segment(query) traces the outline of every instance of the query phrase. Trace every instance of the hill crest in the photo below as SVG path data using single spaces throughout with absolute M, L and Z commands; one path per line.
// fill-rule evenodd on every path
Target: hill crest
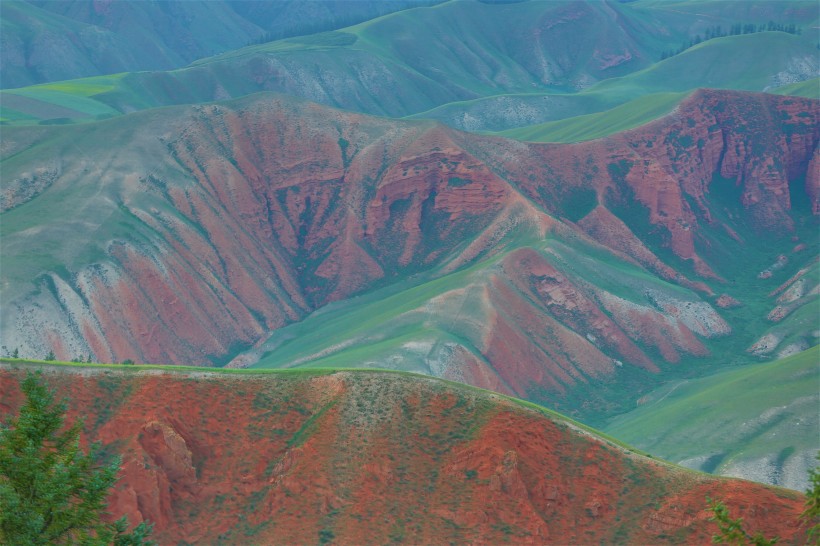
M 86 416 L 84 441 L 101 440 L 107 452 L 124 454 L 122 477 L 111 499 L 114 514 L 127 513 L 133 523 L 147 517 L 155 522 L 155 536 L 162 541 L 258 541 L 313 542 L 324 535 L 345 543 L 383 543 L 398 539 L 435 544 L 456 540 L 587 543 L 591 541 L 646 543 L 707 542 L 713 531 L 706 521 L 705 496 L 722 497 L 752 527 L 788 540 L 801 531 L 791 525 L 803 502 L 799 494 L 746 482 L 708 477 L 626 452 L 536 410 L 491 394 L 428 378 L 379 372 L 281 373 L 258 375 L 98 369 L 38 366 L 60 395 L 69 394 L 69 417 Z M 8 414 L 20 400 L 18 384 L 29 366 L 5 362 L 0 366 L 0 409 Z

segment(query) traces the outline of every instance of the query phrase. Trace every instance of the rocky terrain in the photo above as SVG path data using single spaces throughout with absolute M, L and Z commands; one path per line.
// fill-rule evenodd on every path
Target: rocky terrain
M 652 371 L 685 358 L 710 354 L 707 340 L 736 336 L 749 348 L 763 332 L 735 331 L 727 305 L 756 303 L 804 261 L 809 266 L 820 191 L 817 177 L 818 103 L 809 99 L 701 90 L 672 114 L 641 128 L 596 141 L 572 145 L 536 145 L 460 133 L 429 122 L 398 122 L 337 111 L 284 96 L 261 95 L 231 103 L 142 113 L 96 125 L 54 129 L 20 128 L 4 131 L 4 223 L 3 345 L 25 357 L 91 358 L 95 361 L 220 364 L 328 303 L 413 277 L 436 280 L 478 265 L 482 274 L 466 279 L 472 290 L 438 291 L 441 320 L 453 324 L 475 312 L 474 321 L 458 326 L 456 378 L 521 396 L 548 400 L 580 383 L 612 377 L 620 366 Z M 748 292 L 731 256 L 775 264 L 783 252 L 789 264 Z M 771 239 L 770 252 L 747 243 Z M 817 305 L 811 287 L 802 301 Z M 446 366 L 425 371 L 447 376 Z
M 46 381 L 69 399 L 69 419 L 85 418 L 83 442 L 100 441 L 106 454 L 123 454 L 121 478 L 109 499 L 113 516 L 128 515 L 131 523 L 150 520 L 159 543 L 389 543 L 395 541 L 431 544 L 455 542 L 539 544 L 544 543 L 710 543 L 716 525 L 707 521 L 706 496 L 721 498 L 748 527 L 789 542 L 799 540 L 806 531 L 796 523 L 804 498 L 798 493 L 737 480 L 708 477 L 631 452 L 560 417 L 507 398 L 434 379 L 383 372 L 334 372 L 235 374 L 91 367 L 39 366 Z M 22 399 L 18 387 L 29 366 L 5 362 L 0 369 L 0 416 L 14 412 Z

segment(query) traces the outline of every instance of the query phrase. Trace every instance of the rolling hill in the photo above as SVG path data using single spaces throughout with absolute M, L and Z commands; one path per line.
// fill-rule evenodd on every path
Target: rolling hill
M 746 22 L 817 20 L 816 3 L 760 3 L 767 8 L 751 13 L 739 3 L 734 3 L 735 14 L 720 12 L 728 7 L 721 2 L 703 2 L 703 11 L 667 10 L 653 3 L 555 2 L 534 1 L 515 3 L 448 2 L 435 6 L 404 10 L 338 30 L 288 38 L 229 51 L 175 70 L 125 73 L 107 77 L 34 86 L 2 92 L 2 120 L 5 124 L 64 123 L 94 120 L 153 107 L 225 100 L 263 91 L 282 92 L 335 107 L 381 116 L 434 118 L 459 129 L 498 131 L 608 110 L 647 94 L 690 91 L 702 87 L 760 91 L 817 77 L 816 32 L 808 28 L 803 36 L 775 30 L 712 38 L 660 62 L 662 50 L 719 21 L 728 27 L 733 15 Z
M 121 477 L 108 504 L 115 518 L 125 513 L 133 524 L 146 519 L 154 523 L 154 537 L 162 543 L 329 543 L 384 544 L 395 542 L 435 544 L 458 543 L 708 543 L 717 526 L 707 520 L 706 496 L 721 498 L 748 528 L 796 542 L 806 532 L 796 524 L 805 499 L 798 493 L 743 481 L 710 477 L 640 455 L 571 421 L 543 409 L 495 394 L 420 376 L 372 371 L 323 371 L 232 374 L 192 369 L 182 370 L 92 366 L 52 366 L 5 361 L 0 364 L 0 414 L 5 419 L 20 403 L 19 381 L 35 367 L 60 396 L 69 395 L 69 420 L 84 416 L 84 442 L 100 441 L 107 456 L 123 455 Z
M 628 454 L 604 438 L 605 450 L 578 448 L 577 425 L 532 406 L 536 420 L 493 421 L 499 413 L 525 411 L 511 396 L 557 410 L 689 467 L 800 488 L 817 449 L 817 347 L 820 342 L 820 63 L 820 5 L 815 1 L 634 0 L 424 1 L 142 2 L 11 0 L 0 3 L 0 168 L 0 357 L 224 367 L 226 376 L 195 368 L 176 376 L 158 368 L 49 368 L 62 389 L 83 393 L 74 412 L 95 415 L 87 433 L 133 458 L 115 502 L 124 512 L 158 521 L 163 540 L 237 543 L 286 535 L 291 542 L 363 541 L 359 524 L 380 528 L 374 542 L 450 540 L 613 542 L 706 541 L 703 496 L 729 490 L 745 517 L 778 534 L 796 495 L 698 476 Z M 241 446 L 261 441 L 277 461 L 223 442 L 239 427 Z M 17 398 L 14 379 L 0 383 L 0 414 Z M 495 395 L 404 374 L 418 373 L 495 391 Z M 362 456 L 362 475 L 342 464 L 351 451 Z M 351 423 L 375 434 L 352 439 L 342 431 Z M 591 459 L 609 469 L 597 490 Z M 224 403 L 202 410 L 201 394 Z M 545 416 L 570 436 L 546 431 Z
M 815 432 L 820 429 L 817 410 L 820 403 L 818 397 L 820 348 L 816 347 L 780 360 L 748 366 L 697 379 L 670 383 L 643 397 L 636 409 L 614 419 L 605 429 L 610 434 L 659 456 L 689 467 L 727 476 L 737 476 L 800 490 L 808 489 L 808 470 L 815 467 L 819 444 Z
M 0 18 L 2 22 L 2 45 L 0 49 L 0 82 L 5 89 L 56 81 L 134 71 L 174 69 L 187 65 L 196 60 L 259 42 L 341 28 L 398 10 L 436 3 L 422 0 L 394 0 L 390 2 L 321 0 L 277 2 L 251 0 L 231 1 L 93 2 L 89 0 L 8 0 L 3 2 Z

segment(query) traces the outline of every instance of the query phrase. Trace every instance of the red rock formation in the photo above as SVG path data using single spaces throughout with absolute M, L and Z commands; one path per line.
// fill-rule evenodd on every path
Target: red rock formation
M 403 123 L 332 110 L 291 98 L 259 96 L 228 104 L 183 108 L 114 121 L 100 128 L 106 140 L 126 143 L 115 151 L 100 150 L 101 181 L 86 174 L 74 151 L 78 144 L 91 148 L 102 138 L 94 127 L 79 127 L 65 143 L 63 172 L 38 199 L 76 185 L 97 196 L 90 206 L 100 215 L 87 220 L 62 211 L 43 230 L 92 225 L 76 238 L 78 262 L 60 273 L 14 279 L 21 291 L 4 310 L 3 341 L 8 347 L 21 346 L 23 355 L 41 357 L 51 349 L 63 360 L 93 353 L 95 360 L 220 364 L 264 339 L 269 332 L 301 318 L 318 307 L 423 271 L 447 272 L 506 250 L 515 236 L 544 237 L 553 232 L 594 241 L 620 258 L 633 261 L 659 276 L 710 297 L 721 279 L 708 255 L 706 232 L 724 231 L 736 240 L 738 253 L 755 234 L 744 225 L 772 231 L 791 231 L 789 182 L 807 174 L 806 193 L 816 203 L 818 182 L 810 167 L 816 164 L 818 102 L 809 99 L 700 90 L 682 103 L 675 112 L 648 125 L 597 141 L 572 145 L 532 145 L 460 133 L 426 122 Z M 521 296 L 494 285 L 493 306 L 500 311 L 497 330 L 476 332 L 492 367 L 508 369 L 504 379 L 525 388 L 519 377 L 540 377 L 559 391 L 581 369 L 595 377 L 613 373 L 612 358 L 653 370 L 655 365 L 636 346 L 650 344 L 672 363 L 685 354 L 706 354 L 697 336 L 728 332 L 718 319 L 702 322 L 687 319 L 677 306 L 631 307 L 611 298 L 601 302 L 589 289 L 566 289 L 512 272 L 514 287 L 553 313 L 548 321 L 521 306 Z M 713 194 L 726 183 L 737 187 L 741 204 L 754 222 L 721 223 Z M 529 354 L 548 353 L 549 369 L 537 371 L 526 361 L 509 360 Z M 40 244 L 41 237 L 20 232 L 3 237 L 20 247 Z M 100 241 L 103 222 L 128 226 L 109 240 Z M 694 273 L 680 273 L 672 260 L 691 263 Z M 467 375 L 489 377 L 475 362 Z M 560 355 L 553 341 L 569 351 Z

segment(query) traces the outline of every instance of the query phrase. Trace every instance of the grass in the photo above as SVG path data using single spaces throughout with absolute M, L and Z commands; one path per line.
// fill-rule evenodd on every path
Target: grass
M 134 110 L 216 100 L 215 88 L 234 98 L 268 89 L 320 100 L 329 105 L 379 115 L 398 117 L 413 115 L 440 119 L 478 109 L 485 98 L 491 110 L 498 96 L 548 98 L 567 102 L 544 121 L 606 111 L 624 104 L 624 109 L 595 119 L 575 119 L 569 128 L 541 127 L 545 135 L 529 134 L 526 139 L 561 141 L 594 138 L 607 134 L 607 122 L 623 115 L 616 123 L 622 128 L 633 127 L 668 110 L 675 100 L 668 93 L 683 93 L 703 86 L 761 91 L 769 85 L 772 76 L 784 70 L 784 59 L 816 54 L 811 38 L 772 31 L 710 40 L 663 61 L 654 62 L 671 37 L 685 38 L 678 15 L 644 4 L 613 6 L 634 28 L 616 22 L 601 6 L 593 3 L 588 16 L 575 22 L 578 37 L 604 23 L 614 38 L 634 40 L 643 54 L 630 62 L 601 70 L 596 43 L 571 39 L 560 42 L 560 48 L 536 48 L 532 41 L 510 40 L 509 36 L 533 31 L 534 22 L 550 16 L 551 10 L 561 10 L 560 4 L 529 2 L 505 5 L 446 3 L 434 7 L 405 10 L 336 31 L 285 39 L 234 50 L 173 71 L 118 74 L 26 87 L 3 92 L 3 124 L 68 123 L 89 121 Z M 259 67 L 273 57 L 287 71 L 296 66 L 311 67 L 304 75 L 317 86 L 288 84 L 285 78 L 257 81 Z M 572 50 L 577 62 L 562 71 L 557 81 L 547 83 L 541 64 L 563 64 L 561 47 Z M 389 75 L 389 83 L 377 88 L 362 84 L 376 72 Z M 663 40 L 652 28 L 659 16 L 665 20 L 670 33 Z M 601 80 L 598 84 L 578 92 L 576 79 Z M 339 88 L 337 81 L 357 82 Z M 648 95 L 646 102 L 629 102 Z
M 640 126 L 669 113 L 690 93 L 680 92 L 678 93 L 657 93 L 638 98 L 603 112 L 572 117 L 572 118 L 498 132 L 499 136 L 518 140 L 538 142 L 570 143 L 600 138 Z
M 546 259 L 569 277 L 579 277 L 622 298 L 646 305 L 647 288 L 687 301 L 699 299 L 686 289 L 664 282 L 636 265 L 620 260 L 605 250 L 588 243 L 550 239 L 536 243 L 524 238 L 500 254 L 434 280 L 408 280 L 349 300 L 328 305 L 299 322 L 277 330 L 262 347 L 263 355 L 254 367 L 259 368 L 276 367 L 375 366 L 433 373 L 428 358 L 437 362 L 436 350 L 449 343 L 467 348 L 479 359 L 484 358 L 476 347 L 482 334 L 480 323 L 484 315 L 483 288 L 504 256 L 515 249 L 528 248 L 544 253 Z M 448 301 L 437 299 L 447 294 Z
M 0 119 L 15 124 L 33 124 L 62 114 L 69 121 L 87 121 L 119 115 L 119 111 L 95 97 L 104 93 L 114 92 L 121 87 L 124 74 L 94 77 L 38 85 L 2 92 L 4 106 L 0 107 Z M 15 96 L 23 100 L 15 100 Z M 55 112 L 49 116 L 48 112 Z
M 419 309 L 432 299 L 448 291 L 458 289 L 470 283 L 470 277 L 497 262 L 498 257 L 443 277 L 414 286 L 408 281 L 343 302 L 327 306 L 298 323 L 278 330 L 265 345 L 276 348 L 261 359 L 256 367 L 285 367 L 293 365 L 294 361 L 327 361 L 327 357 L 321 356 L 311 359 L 309 355 L 325 355 L 333 346 L 341 346 L 349 354 L 352 340 L 358 352 L 346 355 L 345 360 L 364 362 L 419 335 L 425 336 L 426 328 L 414 320 L 391 324 L 403 315 Z M 334 365 L 340 365 L 338 353 L 332 361 Z
M 604 429 L 607 433 L 664 458 L 676 461 L 704 455 L 720 454 L 721 465 L 732 461 L 775 453 L 791 448 L 790 452 L 820 449 L 817 434 L 818 427 L 817 400 L 820 389 L 820 347 L 816 347 L 781 360 L 746 366 L 695 379 L 674 381 L 650 393 L 644 404 L 629 413 L 615 418 Z M 802 426 L 793 426 L 797 420 Z
M 820 99 L 820 78 L 814 78 L 802 82 L 794 83 L 771 89 L 767 91 L 774 94 L 798 96 L 815 99 Z

